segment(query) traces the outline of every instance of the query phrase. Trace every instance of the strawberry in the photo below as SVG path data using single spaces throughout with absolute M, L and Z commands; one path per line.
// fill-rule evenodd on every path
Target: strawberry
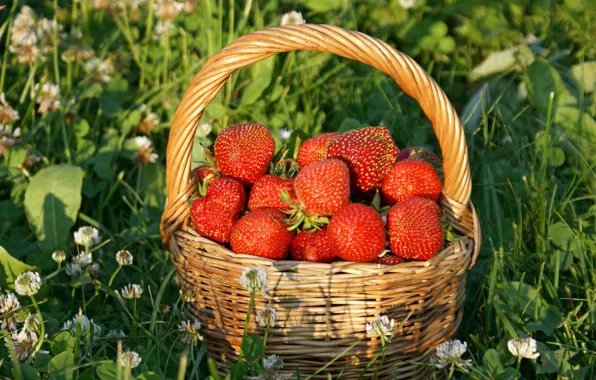
M 393 206 L 389 212 L 387 225 L 391 250 L 397 255 L 406 259 L 422 261 L 427 260 L 436 254 L 440 249 L 443 243 L 443 233 L 441 225 L 440 210 L 438 205 L 430 199 L 421 197 L 411 197 Z
M 297 161 L 301 168 L 304 168 L 309 165 L 327 158 L 327 152 L 330 141 L 340 134 L 336 132 L 329 133 L 323 133 L 306 140 L 300 145 L 297 156 Z
M 345 163 L 337 159 L 326 159 L 310 165 L 299 172 L 294 182 L 294 192 L 299 203 L 306 215 L 313 216 L 328 216 L 332 215 L 342 207 L 349 203 L 350 197 L 349 170 Z
M 322 229 L 313 232 L 303 231 L 299 233 L 294 237 L 290 250 L 291 258 L 297 261 L 304 261 L 324 263 L 330 263 L 334 260 L 335 256 L 329 245 L 326 230 Z
M 205 165 L 200 165 L 193 169 L 193 171 L 200 185 L 202 185 L 204 180 L 209 177 L 207 183 L 210 184 L 217 179 L 221 175 L 217 169 L 210 165 L 203 164 Z
M 230 243 L 231 247 L 234 252 L 247 254 L 277 260 L 281 260 L 286 258 L 293 238 L 293 233 L 287 230 L 287 225 L 283 222 L 284 213 L 277 209 L 270 207 L 266 207 L 257 209 L 239 219 L 237 223 L 233 226 L 230 237 Z
M 393 205 L 413 196 L 419 196 L 431 199 L 436 202 L 438 201 L 442 191 L 442 184 L 440 179 L 433 166 L 422 158 L 409 158 L 404 160 L 396 162 L 391 170 L 386 176 L 382 185 L 382 192 L 385 203 L 389 205 Z
M 248 210 L 252 211 L 258 208 L 265 207 L 273 207 L 282 210 L 290 210 L 291 206 L 284 202 L 281 197 L 281 192 L 286 191 L 289 195 L 291 200 L 295 200 L 293 188 L 294 179 L 284 179 L 270 174 L 262 177 L 255 182 L 251 190 L 248 202 Z
M 386 265 L 395 265 L 401 263 L 402 263 L 406 260 L 398 256 L 391 254 L 385 254 L 385 255 L 378 257 L 371 262 L 374 263 L 382 264 Z
M 224 176 L 232 177 L 239 180 L 244 184 L 251 185 L 266 173 L 270 161 L 274 154 L 275 148 L 275 142 L 268 128 L 262 125 L 254 124 L 238 124 L 229 126 L 222 131 L 218 136 L 215 142 L 215 157 L 218 167 Z
M 191 205 L 190 210 L 191 220 L 197 232 L 203 236 L 221 243 L 224 243 L 229 241 L 232 228 L 238 217 L 228 210 L 225 206 L 206 197 L 196 199 Z
M 206 195 L 210 200 L 220 203 L 229 211 L 235 215 L 237 215 L 244 211 L 246 203 L 246 193 L 243 185 L 238 181 L 232 178 L 226 177 L 215 180 L 208 188 Z
M 367 263 L 377 258 L 384 249 L 386 243 L 384 226 L 380 215 L 372 207 L 358 203 L 354 203 L 345 206 L 338 211 L 331 219 L 327 228 L 327 232 L 330 246 L 335 254 L 345 260 L 356 262 Z
M 401 161 L 410 158 L 422 158 L 433 164 L 441 165 L 441 161 L 434 153 L 427 149 L 422 147 L 409 147 L 400 151 L 397 157 L 396 161 Z
M 394 143 L 388 130 L 383 127 L 367 127 L 347 132 L 330 141 L 328 149 L 327 157 L 331 158 L 333 157 L 340 158 L 347 162 L 350 169 L 352 184 L 352 188 L 360 192 L 365 193 L 369 191 L 380 187 L 385 176 L 390 170 L 398 154 L 398 148 Z

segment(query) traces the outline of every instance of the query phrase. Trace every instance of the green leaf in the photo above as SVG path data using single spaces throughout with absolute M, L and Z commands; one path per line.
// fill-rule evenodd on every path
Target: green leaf
M 520 45 L 515 47 L 508 49 L 491 53 L 486 59 L 473 69 L 470 75 L 470 80 L 476 80 L 480 78 L 504 72 L 519 67 L 518 63 L 525 64 L 523 65 L 529 64 L 534 60 L 534 56 L 530 48 L 526 45 Z
M 478 91 L 473 95 L 464 108 L 463 112 L 462 121 L 464 124 L 467 132 L 472 132 L 476 130 L 479 124 L 480 118 L 486 111 L 489 106 L 491 99 L 488 83 L 484 83 Z
M 30 266 L 21 262 L 13 257 L 0 245 L 0 288 L 14 290 L 14 282 L 18 276 L 22 273 L 26 271 L 34 271 L 35 267 Z
M 557 250 L 552 254 L 550 261 L 551 268 L 556 271 L 557 263 L 557 257 L 559 262 L 559 271 L 565 271 L 571 268 L 573 261 L 574 255 L 570 252 L 566 252 Z
M 122 110 L 121 107 L 127 93 L 128 87 L 128 82 L 121 78 L 115 78 L 110 81 L 107 85 L 105 91 L 101 95 L 99 99 L 99 105 L 103 113 L 107 116 L 115 116 Z
M 557 167 L 562 166 L 565 161 L 565 155 L 562 149 L 560 148 L 552 148 L 549 152 L 548 161 L 548 165 L 553 167 Z
M 550 93 L 554 93 L 553 105 L 555 106 L 554 110 L 556 110 L 556 106 L 567 105 L 576 105 L 577 101 L 566 88 L 559 73 L 549 64 L 541 60 L 537 60 L 528 67 L 526 79 L 526 84 L 529 96 L 541 113 L 547 114 L 551 100 Z
M 62 331 L 51 341 L 50 346 L 50 351 L 53 355 L 57 355 L 62 352 L 73 352 L 74 346 L 74 341 L 72 336 L 70 332 L 66 331 Z
M 315 13 L 322 13 L 340 9 L 342 5 L 343 1 L 341 0 L 323 0 L 325 1 L 317 0 L 305 0 L 301 3 Z
M 133 111 L 129 113 L 127 117 L 123 120 L 122 125 L 122 129 L 121 131 L 122 135 L 128 135 L 132 129 L 138 126 L 141 120 L 141 113 L 137 110 L 133 110 Z
M 363 123 L 356 119 L 350 117 L 346 117 L 342 122 L 338 130 L 339 133 L 344 132 L 362 127 Z
M 165 174 L 165 167 L 159 163 L 154 165 L 147 165 L 143 168 L 142 185 L 143 190 L 142 195 L 144 197 L 145 205 L 160 208 L 165 202 L 166 195 Z
M 487 369 L 489 373 L 500 373 L 503 369 L 503 365 L 501 362 L 500 356 L 497 350 L 493 349 L 489 349 L 484 353 L 483 360 L 483 366 Z
M 153 372 L 149 371 L 147 372 L 145 372 L 137 377 L 140 380 L 161 380 L 162 378 L 161 376 Z
M 565 251 L 570 250 L 568 251 L 572 252 L 578 251 L 579 247 L 575 235 L 573 231 L 566 223 L 562 222 L 558 222 L 553 224 L 549 228 L 549 237 L 553 244 Z
M 32 179 L 26 191 L 24 204 L 28 221 L 37 238 L 41 250 L 47 253 L 66 246 L 71 227 L 74 225 L 81 203 L 81 194 L 83 173 L 80 167 L 71 165 L 53 165 L 40 170 Z
M 574 78 L 583 88 L 585 92 L 593 92 L 596 84 L 596 61 L 590 61 L 577 64 L 571 67 L 571 71 Z
M 52 355 L 42 353 L 37 355 L 33 363 L 35 368 L 41 372 L 47 372 L 48 362 L 52 359 Z
M 98 96 L 104 91 L 102 87 L 99 83 L 95 83 L 89 86 L 85 86 L 85 89 L 80 93 L 79 97 L 80 100 L 99 97 Z
M 61 380 L 69 380 L 73 378 L 74 353 L 70 352 L 62 352 L 51 359 L 48 365 L 48 373 L 52 379 Z
M 243 353 L 245 357 L 248 361 L 253 361 L 260 357 L 264 354 L 264 348 L 263 343 L 260 337 L 256 335 L 251 335 L 246 337 L 242 340 L 241 347 Z
M 24 379 L 22 380 L 29 380 L 40 379 L 40 376 L 38 372 L 34 367 L 29 364 L 25 363 L 21 363 L 20 366 Z
M 97 377 L 102 380 L 116 380 L 117 378 L 117 367 L 116 363 L 112 362 L 108 363 L 105 363 L 96 368 L 96 373 Z
M 73 131 L 76 136 L 80 138 L 86 136 L 88 133 L 90 129 L 90 125 L 89 124 L 86 120 L 81 118 L 76 121 L 73 126 Z
M 260 98 L 271 82 L 274 65 L 273 57 L 254 65 L 252 75 L 252 79 L 246 88 L 244 88 L 240 102 L 241 107 L 253 104 Z

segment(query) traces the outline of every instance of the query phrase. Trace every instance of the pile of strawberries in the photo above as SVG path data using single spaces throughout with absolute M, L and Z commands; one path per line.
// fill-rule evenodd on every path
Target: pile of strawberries
M 329 263 L 339 259 L 363 263 L 371 262 L 391 265 L 406 261 L 429 259 L 441 249 L 444 240 L 438 201 L 443 187 L 434 165 L 440 161 L 433 153 L 419 148 L 408 148 L 400 152 L 385 127 L 368 127 L 341 133 L 324 133 L 302 142 L 295 159 L 286 158 L 287 150 L 275 151 L 275 142 L 268 127 L 256 124 L 240 124 L 227 127 L 218 136 L 214 145 L 214 156 L 206 149 L 209 162 L 194 169 L 200 196 L 191 201 L 190 214 L 194 227 L 200 235 L 223 244 L 229 243 L 232 251 L 277 260 L 292 259 L 298 261 Z

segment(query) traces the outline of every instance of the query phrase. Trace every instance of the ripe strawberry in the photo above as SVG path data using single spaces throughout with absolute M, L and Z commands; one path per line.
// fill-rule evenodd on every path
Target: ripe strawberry
M 238 217 L 228 210 L 225 206 L 206 197 L 196 199 L 191 205 L 190 210 L 191 219 L 196 230 L 199 234 L 203 236 L 221 243 L 224 243 L 229 241 L 232 228 Z
M 284 213 L 277 209 L 270 207 L 257 209 L 239 219 L 237 223 L 233 226 L 230 237 L 230 243 L 231 247 L 234 252 L 247 254 L 277 260 L 281 260 L 286 258 L 293 238 L 293 233 L 287 230 L 287 226 L 283 221 Z
M 406 260 L 398 256 L 391 254 L 385 254 L 384 256 L 378 257 L 371 262 L 375 263 L 387 265 L 395 265 L 401 263 L 402 263 Z
M 427 149 L 422 147 L 407 147 L 399 152 L 396 161 L 401 161 L 410 158 L 422 158 L 426 160 L 432 164 L 436 164 L 440 165 L 441 161 L 434 153 Z
M 423 261 L 427 260 L 436 254 L 440 249 L 443 243 L 443 234 L 440 217 L 440 210 L 438 205 L 430 199 L 421 197 L 411 197 L 393 206 L 389 212 L 387 225 L 391 250 L 397 255 L 406 259 Z
M 304 261 L 324 263 L 330 263 L 334 260 L 335 256 L 329 245 L 327 235 L 327 231 L 324 229 L 312 232 L 304 231 L 301 232 L 294 237 L 290 250 L 291 258 L 297 261 Z
M 202 184 L 206 177 L 210 176 L 207 183 L 209 184 L 213 183 L 216 179 L 220 177 L 221 173 L 217 169 L 210 165 L 200 165 L 193 169 L 193 171 L 200 185 Z
M 210 200 L 220 203 L 229 211 L 236 215 L 240 214 L 245 209 L 246 201 L 246 193 L 243 185 L 238 181 L 232 178 L 226 177 L 215 180 L 210 186 L 209 185 L 206 195 Z
M 442 192 L 442 184 L 440 179 L 433 166 L 422 158 L 408 158 L 408 159 L 396 162 L 391 170 L 386 176 L 382 185 L 382 192 L 385 203 L 389 205 L 393 205 L 413 196 L 419 196 L 427 198 L 437 202 Z
M 398 148 L 394 143 L 388 130 L 383 127 L 367 127 L 347 132 L 333 139 L 329 144 L 327 157 L 333 157 L 340 158 L 347 162 L 350 169 L 352 184 L 352 188 L 364 193 L 380 187 L 385 176 L 390 170 L 398 154 Z
M 248 202 L 248 210 L 253 211 L 256 209 L 263 207 L 273 207 L 282 210 L 290 210 L 292 207 L 283 201 L 280 195 L 282 191 L 286 191 L 294 201 L 295 199 L 293 188 L 294 179 L 284 179 L 270 174 L 262 177 L 256 181 L 251 190 Z
M 371 207 L 357 203 L 343 206 L 331 219 L 327 228 L 329 243 L 334 253 L 343 259 L 349 261 L 367 263 L 377 258 L 384 249 L 386 240 L 384 226 L 380 215 Z
M 327 152 L 330 141 L 340 134 L 336 132 L 329 133 L 323 133 L 306 140 L 300 145 L 297 156 L 297 160 L 301 168 L 304 168 L 309 165 L 327 158 Z
M 218 136 L 215 142 L 215 157 L 218 167 L 223 175 L 235 178 L 246 184 L 252 184 L 266 173 L 270 161 L 273 156 L 275 148 L 275 142 L 268 128 L 262 125 L 254 124 L 239 124 L 229 126 L 222 131 Z
M 349 203 L 350 197 L 349 170 L 345 163 L 337 159 L 326 159 L 310 165 L 300 171 L 295 179 L 294 184 L 294 192 L 298 201 L 306 215 L 311 216 L 328 216 L 332 215 L 342 207 Z

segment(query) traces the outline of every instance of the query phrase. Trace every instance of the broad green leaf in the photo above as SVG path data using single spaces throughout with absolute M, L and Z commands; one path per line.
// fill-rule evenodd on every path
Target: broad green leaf
M 155 164 L 153 165 L 147 165 L 143 168 L 142 187 L 143 190 L 141 195 L 144 199 L 145 205 L 158 208 L 162 207 L 165 202 L 166 195 L 165 176 L 165 167 L 160 164 Z
M 81 203 L 81 194 L 83 173 L 80 167 L 69 165 L 54 165 L 42 169 L 32 178 L 25 195 L 24 205 L 29 224 L 37 237 L 39 246 L 42 251 L 48 253 L 66 246 L 71 227 L 74 225 Z
M 255 360 L 264 354 L 264 348 L 263 343 L 260 337 L 256 335 L 250 335 L 243 339 L 241 344 L 241 348 L 247 360 L 251 361 Z
M 29 364 L 25 363 L 21 363 L 20 366 L 21 370 L 23 374 L 24 378 L 23 380 L 31 380 L 40 379 L 40 375 L 38 372 L 34 367 Z
M 559 270 L 564 271 L 570 269 L 573 263 L 574 255 L 570 252 L 561 251 L 557 250 L 552 255 L 550 261 L 551 268 L 556 271 L 557 265 L 557 257 L 559 262 Z
M 563 126 L 567 132 L 574 135 L 575 137 L 580 138 L 586 137 L 587 142 L 589 143 L 596 139 L 596 121 L 587 113 L 586 113 L 574 106 L 567 105 L 558 107 L 555 119 L 555 121 Z
M 43 353 L 41 354 L 37 354 L 35 358 L 33 363 L 35 368 L 41 372 L 47 372 L 48 368 L 48 364 L 52 358 L 52 356 L 48 354 Z
M 568 251 L 574 252 L 578 250 L 578 245 L 577 240 L 573 231 L 566 223 L 562 222 L 558 222 L 553 224 L 549 226 L 549 237 L 553 244 L 554 244 L 559 248 L 565 251 L 570 250 Z
M 526 79 L 526 84 L 529 96 L 540 112 L 547 114 L 551 100 L 550 96 L 551 92 L 554 94 L 553 105 L 553 112 L 556 112 L 557 106 L 568 105 L 576 105 L 578 100 L 568 91 L 563 82 L 559 73 L 549 64 L 541 60 L 537 60 L 528 67 Z
M 90 129 L 90 125 L 89 124 L 86 120 L 81 118 L 76 121 L 73 126 L 73 130 L 74 134 L 78 137 L 82 137 L 86 136 Z
M 21 262 L 13 257 L 0 245 L 0 288 L 14 290 L 14 282 L 18 276 L 22 273 L 26 271 L 34 271 L 36 268 Z
M 250 105 L 254 103 L 262 96 L 264 91 L 269 86 L 272 76 L 272 72 L 270 68 L 264 67 L 253 77 L 248 85 L 243 90 L 242 96 L 240 100 L 240 105 L 245 106 Z
M 86 86 L 79 96 L 80 100 L 98 97 L 103 91 L 102 87 L 99 83 L 95 83 L 89 86 Z
M 62 331 L 51 341 L 50 346 L 50 352 L 55 355 L 56 355 L 62 352 L 72 352 L 74 348 L 74 341 L 72 336 L 70 332 L 66 331 Z
M 141 114 L 138 110 L 134 110 L 123 120 L 122 125 L 122 129 L 121 131 L 123 135 L 128 135 L 129 132 L 134 128 L 138 126 L 141 120 Z
M 115 78 L 110 81 L 107 85 L 105 91 L 101 95 L 99 99 L 99 105 L 103 113 L 107 116 L 115 116 L 122 110 L 121 106 L 127 93 L 128 87 L 128 83 L 125 79 L 119 78 Z
M 97 377 L 102 380 L 116 380 L 117 378 L 117 367 L 116 363 L 112 362 L 108 363 L 105 363 L 96 368 L 96 373 Z
M 146 372 L 145 372 L 137 377 L 137 379 L 142 380 L 161 380 L 162 378 L 162 377 L 155 373 L 150 371 Z
M 537 350 L 540 354 L 540 359 L 541 365 L 536 367 L 536 373 L 539 374 L 559 373 L 563 373 L 570 369 L 568 359 L 574 354 L 565 349 L 562 348 L 555 351 L 550 350 L 546 345 L 540 342 L 537 342 Z
M 473 69 L 470 75 L 470 80 L 476 80 L 480 78 L 504 72 L 519 67 L 518 63 L 525 65 L 532 63 L 534 60 L 534 56 L 530 48 L 526 45 L 521 45 L 501 51 L 491 53 L 486 59 Z
M 340 9 L 342 6 L 343 0 L 305 0 L 301 3 L 314 12 L 318 13 L 322 13 Z
M 464 108 L 462 116 L 462 122 L 464 123 L 466 131 L 470 133 L 476 130 L 478 127 L 480 119 L 487 109 L 491 100 L 489 87 L 488 83 L 484 83 L 478 91 L 473 95 Z
M 48 373 L 52 379 L 61 380 L 69 380 L 73 378 L 74 362 L 74 354 L 71 352 L 62 352 L 51 359 L 48 365 Z
M 594 91 L 595 86 L 596 82 L 596 61 L 588 61 L 572 66 L 571 69 L 572 74 L 575 79 L 583 88 L 584 92 L 590 92 Z
M 560 148 L 555 148 L 557 147 L 550 149 L 548 159 L 548 165 L 553 167 L 557 167 L 562 166 L 565 161 L 565 155 L 562 149 Z
M 483 360 L 484 367 L 491 373 L 497 374 L 503 371 L 503 365 L 501 362 L 500 356 L 497 350 L 493 349 L 489 349 L 484 353 Z
M 363 123 L 356 119 L 350 117 L 346 117 L 342 122 L 339 128 L 338 127 L 338 132 L 344 132 L 362 127 Z

